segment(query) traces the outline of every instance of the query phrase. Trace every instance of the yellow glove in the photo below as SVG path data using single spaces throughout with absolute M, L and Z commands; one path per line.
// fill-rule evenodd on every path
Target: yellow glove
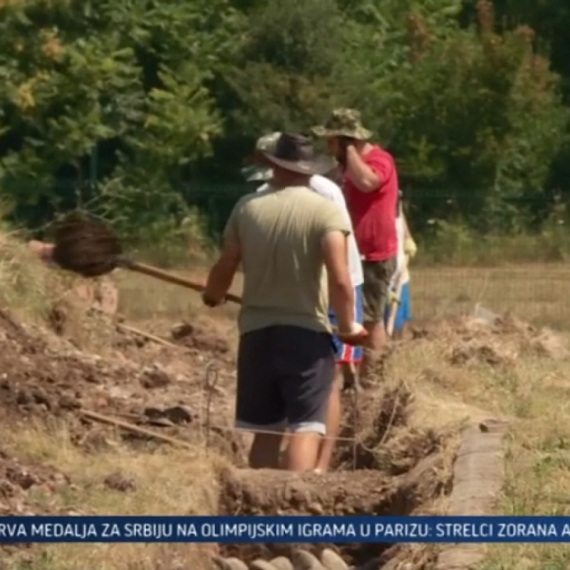
M 406 255 L 408 255 L 410 259 L 412 258 L 416 255 L 417 251 L 417 247 L 414 241 L 411 237 L 406 237 L 406 238 L 404 242 L 404 251 Z
M 396 291 L 392 289 L 388 292 L 388 297 L 387 302 L 388 300 L 388 306 L 392 306 L 394 304 L 399 304 L 399 300 L 396 294 Z

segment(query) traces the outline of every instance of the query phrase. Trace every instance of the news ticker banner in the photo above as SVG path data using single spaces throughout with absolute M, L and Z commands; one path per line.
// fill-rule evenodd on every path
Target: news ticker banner
M 329 517 L 325 516 L 275 517 L 152 517 L 65 516 L 57 517 L 30 516 L 17 517 L 0 517 L 0 543 L 200 543 L 510 543 L 570 543 L 570 517 Z

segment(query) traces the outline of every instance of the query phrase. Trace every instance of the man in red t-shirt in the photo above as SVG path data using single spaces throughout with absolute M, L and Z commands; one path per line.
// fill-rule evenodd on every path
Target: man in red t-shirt
M 361 378 L 366 385 L 370 365 L 386 342 L 384 318 L 391 278 L 396 268 L 397 246 L 396 219 L 399 186 L 397 173 L 393 157 L 383 149 L 369 142 L 372 133 L 362 126 L 360 113 L 353 109 L 339 109 L 334 111 L 324 126 L 314 128 L 313 132 L 318 136 L 326 138 L 330 152 L 337 158 L 343 173 L 343 188 L 353 222 L 357 242 L 362 259 L 364 272 L 363 297 L 364 324 L 369 332 L 369 346 L 364 355 L 361 370 Z

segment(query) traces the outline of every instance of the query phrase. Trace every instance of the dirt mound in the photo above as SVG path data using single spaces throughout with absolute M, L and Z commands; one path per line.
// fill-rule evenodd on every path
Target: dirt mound
M 499 343 L 476 339 L 472 339 L 458 346 L 454 346 L 450 348 L 447 358 L 451 364 L 458 366 L 466 365 L 472 362 L 481 362 L 496 367 L 509 367 L 514 365 L 519 353 L 515 347 L 503 347 Z
M 4 370 L 0 377 L 0 405 L 8 415 L 47 412 L 52 415 L 58 415 L 87 406 L 100 408 L 110 406 L 113 401 L 120 405 L 119 399 L 104 393 L 103 386 L 113 380 L 117 384 L 126 373 L 132 374 L 133 370 L 126 366 L 118 367 L 99 358 L 85 354 L 64 343 L 51 343 L 36 331 L 24 327 L 5 312 L 0 312 L 0 369 Z
M 241 466 L 246 456 L 243 435 L 230 432 L 233 413 L 232 380 L 228 365 L 219 361 L 211 375 L 202 362 L 215 356 L 211 353 L 201 352 L 197 355 L 192 351 L 153 344 L 131 348 L 133 359 L 117 354 L 94 355 L 81 351 L 65 338 L 56 337 L 41 329 L 23 325 L 5 311 L 0 311 L 0 409 L 8 422 L 18 421 L 24 416 L 58 417 L 68 423 L 75 441 L 97 449 L 107 440 L 103 431 L 114 431 L 111 426 L 102 429 L 78 412 L 88 410 L 137 425 L 147 425 L 171 436 L 190 441 L 208 442 L 212 449 L 220 451 Z M 149 439 L 132 433 L 127 438 Z M 205 385 L 206 371 L 212 386 Z M 91 431 L 97 434 L 94 440 L 90 435 Z
M 313 515 L 344 516 L 348 524 L 351 516 L 403 516 L 411 514 L 423 504 L 437 497 L 448 488 L 451 476 L 444 457 L 438 454 L 432 454 L 419 462 L 416 467 L 404 475 L 392 477 L 377 471 L 332 472 L 328 474 L 293 474 L 281 471 L 263 470 L 228 470 L 222 473 L 219 515 Z M 349 544 L 337 545 L 327 544 L 321 537 L 317 544 L 302 546 L 317 556 L 327 547 L 336 549 L 347 563 L 359 565 L 380 558 L 390 544 Z M 294 559 L 296 545 L 274 543 L 270 544 L 240 544 L 228 545 L 222 549 L 225 556 L 236 557 L 247 563 L 259 558 L 270 560 L 277 555 Z
M 447 347 L 447 359 L 452 365 L 463 366 L 473 363 L 482 363 L 495 367 L 512 367 L 521 353 L 530 354 L 559 361 L 570 357 L 570 350 L 562 338 L 549 329 L 536 327 L 519 319 L 511 314 L 507 314 L 491 322 L 474 318 L 465 318 L 435 322 L 428 326 L 412 328 L 413 338 L 436 343 L 445 343 Z
M 530 339 L 528 347 L 538 355 L 554 360 L 559 361 L 567 360 L 570 356 L 570 352 L 563 340 L 552 331 L 544 329 Z
M 214 320 L 200 317 L 190 323 L 186 322 L 179 324 L 172 329 L 171 334 L 172 339 L 179 344 L 186 347 L 210 352 L 219 355 L 228 355 L 230 350 L 227 337 Z
M 68 478 L 54 469 L 43 465 L 24 463 L 10 456 L 0 449 L 0 516 L 63 514 L 75 514 L 55 507 L 50 498 L 69 490 L 71 484 Z
M 86 374 L 80 363 L 74 362 L 72 366 L 61 366 L 61 361 L 50 356 L 48 344 L 40 338 L 34 337 L 6 312 L 0 310 L 0 367 L 3 371 L 0 377 L 0 404 L 7 412 L 20 411 L 28 412 L 35 409 L 57 413 L 62 410 L 68 410 L 80 407 L 81 393 L 77 391 L 79 381 L 84 378 L 96 383 L 96 378 Z
M 253 515 L 321 515 L 325 514 L 338 516 L 353 515 L 389 515 L 389 509 L 385 506 L 390 504 L 392 497 L 396 490 L 392 481 L 383 474 L 373 471 L 341 472 L 322 475 L 313 474 L 295 475 L 284 471 L 262 470 L 229 470 L 222 475 L 223 489 L 220 499 L 220 514 Z

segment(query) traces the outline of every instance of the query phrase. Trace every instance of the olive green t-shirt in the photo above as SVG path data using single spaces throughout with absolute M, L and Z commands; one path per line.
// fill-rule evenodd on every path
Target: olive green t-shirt
M 350 228 L 341 210 L 335 203 L 320 196 L 307 187 L 290 187 L 279 190 L 268 190 L 245 196 L 237 203 L 226 225 L 225 239 L 239 244 L 241 249 L 244 286 L 239 323 L 240 334 L 275 325 L 292 325 L 319 331 L 331 331 L 328 316 L 328 289 L 322 249 L 322 237 L 330 231 L 341 231 L 346 235 L 350 235 Z

